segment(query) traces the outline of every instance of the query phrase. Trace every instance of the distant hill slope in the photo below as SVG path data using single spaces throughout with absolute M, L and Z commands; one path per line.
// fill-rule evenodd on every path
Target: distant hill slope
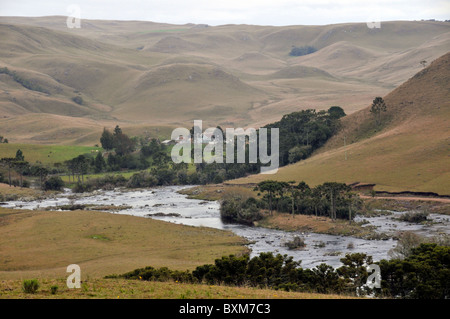
M 6 67 L 20 77 L 20 81 L 9 74 L 0 74 L 0 134 L 7 135 L 1 128 L 13 128 L 25 121 L 33 128 L 26 132 L 26 137 L 18 130 L 8 130 L 8 138 L 13 142 L 25 142 L 36 134 L 46 139 L 36 138 L 38 143 L 87 143 L 92 140 L 92 136 L 101 134 L 102 127 L 114 123 L 131 126 L 162 125 L 191 126 L 193 119 L 201 119 L 212 125 L 237 127 L 262 125 L 278 120 L 285 114 L 305 108 L 326 109 L 333 105 L 340 105 L 349 114 L 361 109 L 377 95 L 384 95 L 420 70 L 422 59 L 430 62 L 450 50 L 450 23 L 425 21 L 409 22 L 384 22 L 380 29 L 369 29 L 365 23 L 349 23 L 321 26 L 288 26 L 284 27 L 239 25 L 210 26 L 189 24 L 177 25 L 139 21 L 120 21 L 82 20 L 80 29 L 67 29 L 65 16 L 31 18 L 19 17 L 0 17 L 0 68 Z M 66 131 L 73 127 L 75 132 L 61 135 L 50 132 L 41 117 L 46 114 L 63 117 Z M 312 45 L 318 49 L 315 53 L 298 57 L 288 55 L 293 46 Z M 30 83 L 43 90 L 33 90 L 22 83 Z
M 304 161 L 281 168 L 275 176 L 259 175 L 232 181 L 234 183 L 253 183 L 268 179 L 305 181 L 312 186 L 327 181 L 374 183 L 377 190 L 398 191 L 417 191 L 434 192 L 445 195 L 450 195 L 450 155 L 449 151 L 450 123 L 450 52 L 435 61 L 384 97 L 388 110 L 383 116 L 383 125 L 377 128 L 369 106 L 344 118 L 343 119 L 343 129 L 312 157 Z

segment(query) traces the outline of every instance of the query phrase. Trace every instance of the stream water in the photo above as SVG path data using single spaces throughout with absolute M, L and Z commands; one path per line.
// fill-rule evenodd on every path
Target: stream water
M 30 209 L 37 209 L 72 204 L 85 204 L 126 206 L 130 208 L 109 212 L 117 214 L 126 214 L 148 218 L 152 218 L 185 225 L 211 227 L 230 231 L 249 240 L 248 247 L 251 251 L 251 256 L 257 255 L 262 252 L 270 252 L 290 255 L 297 261 L 301 260 L 302 268 L 311 268 L 321 263 L 325 263 L 338 268 L 341 264 L 340 259 L 347 253 L 361 252 L 372 256 L 374 261 L 388 258 L 388 251 L 397 245 L 394 239 L 384 240 L 368 240 L 345 236 L 337 236 L 313 233 L 288 232 L 255 227 L 222 223 L 219 210 L 219 202 L 190 199 L 185 195 L 177 193 L 186 186 L 170 186 L 151 189 L 98 191 L 87 194 L 73 194 L 68 190 L 54 198 L 50 198 L 36 201 L 15 201 L 7 202 L 3 207 Z M 398 221 L 392 218 L 402 213 L 397 213 L 393 215 L 365 218 L 372 225 L 378 226 L 377 231 L 393 234 L 403 230 L 412 230 L 426 236 L 436 235 L 440 233 L 450 233 L 449 221 L 450 217 L 445 215 L 431 215 L 430 218 L 436 223 L 426 226 Z M 307 245 L 304 249 L 296 250 L 290 250 L 284 245 L 296 236 L 301 236 Z M 356 222 L 361 217 L 355 217 Z

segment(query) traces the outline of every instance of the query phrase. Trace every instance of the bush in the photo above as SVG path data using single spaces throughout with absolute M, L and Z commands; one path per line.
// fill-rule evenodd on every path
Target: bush
M 235 193 L 231 192 L 224 195 L 224 198 L 221 202 L 220 207 L 220 212 L 222 221 L 226 223 L 237 223 L 252 226 L 255 221 L 261 220 L 263 216 L 260 211 L 258 207 L 258 201 L 254 198 L 244 194 Z
M 51 294 L 54 295 L 56 294 L 58 290 L 58 286 L 54 285 L 50 287 L 51 291 Z
M 166 185 L 172 185 L 174 181 L 176 176 L 174 171 L 170 169 L 163 168 L 163 169 L 156 170 L 152 170 L 152 173 L 154 173 L 157 180 L 157 185 L 161 186 Z
M 406 213 L 399 217 L 399 220 L 412 223 L 420 223 L 426 221 L 428 217 L 429 213 L 425 211 L 414 211 Z
M 40 285 L 37 279 L 32 279 L 28 280 L 24 280 L 23 283 L 22 288 L 25 293 L 33 294 L 36 293 L 40 286 Z
M 112 189 L 115 187 L 121 187 L 126 185 L 127 179 L 121 175 L 106 175 L 106 176 L 94 179 L 90 179 L 85 183 L 77 183 L 72 190 L 77 193 L 89 192 L 98 189 L 105 189 L 107 190 Z
M 365 293 L 375 293 L 375 296 L 399 298 L 439 298 L 446 299 L 450 298 L 449 280 L 450 272 L 450 247 L 433 244 L 422 244 L 412 250 L 410 257 L 403 260 L 395 259 L 377 262 L 381 271 L 381 289 L 371 289 L 363 286 L 369 276 L 367 266 L 373 263 L 372 257 L 362 253 L 348 254 L 340 260 L 344 265 L 337 269 L 323 263 L 311 269 L 304 269 L 300 267 L 301 262 L 295 262 L 291 256 L 277 254 L 275 257 L 272 253 L 262 253 L 250 259 L 248 255 L 240 256 L 229 255 L 215 260 L 215 263 L 199 266 L 192 272 L 174 271 L 164 267 L 159 269 L 149 267 L 138 269 L 120 276 L 113 275 L 106 278 L 119 278 L 159 281 L 165 281 L 170 280 L 193 283 L 224 284 L 234 286 L 245 286 L 288 290 L 305 292 L 358 294 Z
M 139 188 L 152 187 L 157 185 L 158 183 L 158 179 L 148 172 L 144 171 L 142 172 L 136 173 L 132 175 L 132 176 L 128 181 L 126 185 L 127 188 Z
M 395 248 L 391 249 L 388 253 L 389 256 L 396 259 L 403 259 L 409 257 L 412 253 L 413 249 L 417 247 L 425 240 L 420 236 L 411 231 L 407 231 L 400 234 L 399 239 Z
M 81 96 L 76 96 L 71 99 L 76 103 L 80 105 L 83 105 L 84 102 Z
M 317 51 L 317 49 L 311 46 L 307 46 L 297 47 L 294 46 L 291 51 L 289 55 L 292 56 L 302 56 L 307 55 L 313 53 Z
M 379 263 L 381 270 L 381 295 L 391 297 L 412 299 L 446 299 L 450 298 L 450 246 L 439 246 L 435 244 L 422 244 L 417 247 L 412 249 L 411 254 L 403 260 L 399 259 L 383 260 Z
M 194 276 L 188 271 L 184 271 L 171 270 L 166 267 L 162 267 L 158 269 L 151 267 L 145 267 L 124 274 L 118 277 L 121 277 L 127 279 L 135 279 L 149 281 L 160 281 L 160 282 L 172 280 L 174 281 L 188 283 L 192 283 L 196 282 Z
M 65 185 L 62 179 L 58 176 L 51 176 L 44 184 L 44 190 L 55 190 L 60 191 L 64 186 Z
M 295 236 L 293 240 L 285 244 L 288 248 L 288 249 L 292 250 L 302 248 L 306 246 L 305 242 L 304 242 L 303 238 L 299 237 L 300 236 Z

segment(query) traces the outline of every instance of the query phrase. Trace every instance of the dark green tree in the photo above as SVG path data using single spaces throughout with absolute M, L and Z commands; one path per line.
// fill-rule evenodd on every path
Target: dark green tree
M 114 134 L 114 140 L 113 144 L 117 155 L 124 155 L 129 154 L 134 151 L 135 145 L 132 139 L 131 139 L 125 134 L 121 133 L 121 131 L 119 128 L 120 132 L 116 134 L 116 131 Z
M 122 129 L 118 126 L 120 125 L 116 125 L 115 129 L 114 130 L 114 136 L 116 136 L 120 134 L 122 134 Z
M 94 168 L 96 173 L 102 172 L 105 167 L 106 167 L 106 163 L 101 152 L 100 153 L 99 151 L 94 160 Z
M 15 160 L 14 163 L 14 168 L 17 173 L 19 173 L 20 177 L 20 187 L 23 187 L 23 176 L 25 172 L 29 169 L 29 164 L 27 161 L 21 160 Z M 24 156 L 20 157 L 23 158 L 23 157 Z
M 0 159 L 0 163 L 8 169 L 8 176 L 9 186 L 13 185 L 12 184 L 11 173 L 13 167 L 16 160 L 16 158 L 9 158 L 5 157 Z
M 265 180 L 267 181 L 260 182 L 255 189 L 260 191 L 263 192 L 267 192 L 269 205 L 270 214 L 272 214 L 273 206 L 273 202 L 274 196 L 276 196 L 283 188 L 284 184 L 288 184 L 284 182 L 280 182 L 272 180 Z
M 367 270 L 367 266 L 373 263 L 372 257 L 367 255 L 363 253 L 354 253 L 352 254 L 346 254 L 346 256 L 340 260 L 342 263 L 344 265 L 337 269 L 337 273 L 344 279 L 347 293 L 353 293 L 358 292 L 360 295 L 364 293 L 363 287 L 367 281 L 369 275 Z
M 376 121 L 377 126 L 379 126 L 381 123 L 381 115 L 382 113 L 387 111 L 387 107 L 382 97 L 376 97 L 373 101 L 370 111 L 374 116 Z
M 44 186 L 44 190 L 55 190 L 59 191 L 64 187 L 64 183 L 62 179 L 58 176 L 53 176 L 51 177 L 45 181 Z
M 24 157 L 23 153 L 19 148 L 16 153 L 16 156 L 15 157 L 17 161 L 23 161 L 25 160 Z
M 339 106 L 333 106 L 328 109 L 328 113 L 332 119 L 339 119 L 346 116 L 346 114 L 344 110 Z
M 344 183 L 330 182 L 326 182 L 320 186 L 320 190 L 324 197 L 328 199 L 330 207 L 330 218 L 335 219 L 337 218 L 337 213 L 336 215 L 338 203 L 343 200 L 345 196 L 352 188 Z
M 40 177 L 39 178 L 40 188 L 43 189 L 44 189 L 44 182 L 49 173 L 49 170 L 45 167 L 40 165 L 36 165 L 31 168 L 32 175 Z
M 100 139 L 101 144 L 103 149 L 108 150 L 112 150 L 114 147 L 114 135 L 109 131 L 105 128 L 104 129 L 102 135 Z

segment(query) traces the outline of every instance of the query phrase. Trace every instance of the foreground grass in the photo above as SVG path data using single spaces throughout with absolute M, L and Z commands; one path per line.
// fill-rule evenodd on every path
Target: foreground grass
M 246 287 L 238 287 L 220 286 L 201 284 L 191 284 L 172 282 L 154 282 L 120 279 L 88 279 L 83 281 L 80 289 L 69 289 L 66 285 L 66 279 L 40 279 L 40 289 L 34 294 L 27 294 L 22 291 L 22 281 L 16 280 L 6 280 L 0 281 L 0 299 L 115 299 L 342 299 L 355 298 L 343 295 L 330 295 L 310 293 L 303 293 L 280 291 L 268 289 L 261 289 Z M 51 293 L 51 286 L 58 286 L 56 294 Z
M 214 286 L 202 284 L 183 284 L 171 281 L 165 282 L 153 282 L 119 279 L 103 279 L 107 275 L 121 273 L 150 265 L 156 267 L 166 266 L 172 269 L 185 270 L 192 270 L 200 265 L 210 263 L 224 255 L 245 253 L 246 249 L 243 245 L 243 240 L 229 232 L 207 228 L 202 228 L 179 225 L 138 217 L 100 212 L 84 211 L 73 211 L 63 212 L 16 210 L 0 208 L 0 298 L 26 299 L 30 298 L 43 299 L 51 298 L 68 299 L 84 299 L 89 298 L 110 299 L 123 298 L 203 299 L 243 299 L 247 298 L 256 299 L 292 298 L 311 299 L 346 298 L 338 295 L 324 295 L 309 293 L 298 293 L 243 287 Z M 77 263 L 81 269 L 82 284 L 80 289 L 68 289 L 66 285 L 67 265 Z M 22 280 L 36 278 L 40 284 L 39 290 L 34 294 L 25 294 L 22 289 Z M 51 291 L 54 286 L 59 287 L 54 295 Z
M 122 273 L 145 266 L 166 267 L 181 270 L 192 270 L 201 265 L 213 262 L 224 255 L 245 253 L 244 240 L 230 232 L 221 230 L 172 224 L 147 218 L 93 211 L 35 211 L 0 208 L 0 279 L 45 278 L 57 278 L 66 277 L 66 267 L 71 264 L 78 264 L 81 268 L 82 278 L 97 278 L 116 273 Z

